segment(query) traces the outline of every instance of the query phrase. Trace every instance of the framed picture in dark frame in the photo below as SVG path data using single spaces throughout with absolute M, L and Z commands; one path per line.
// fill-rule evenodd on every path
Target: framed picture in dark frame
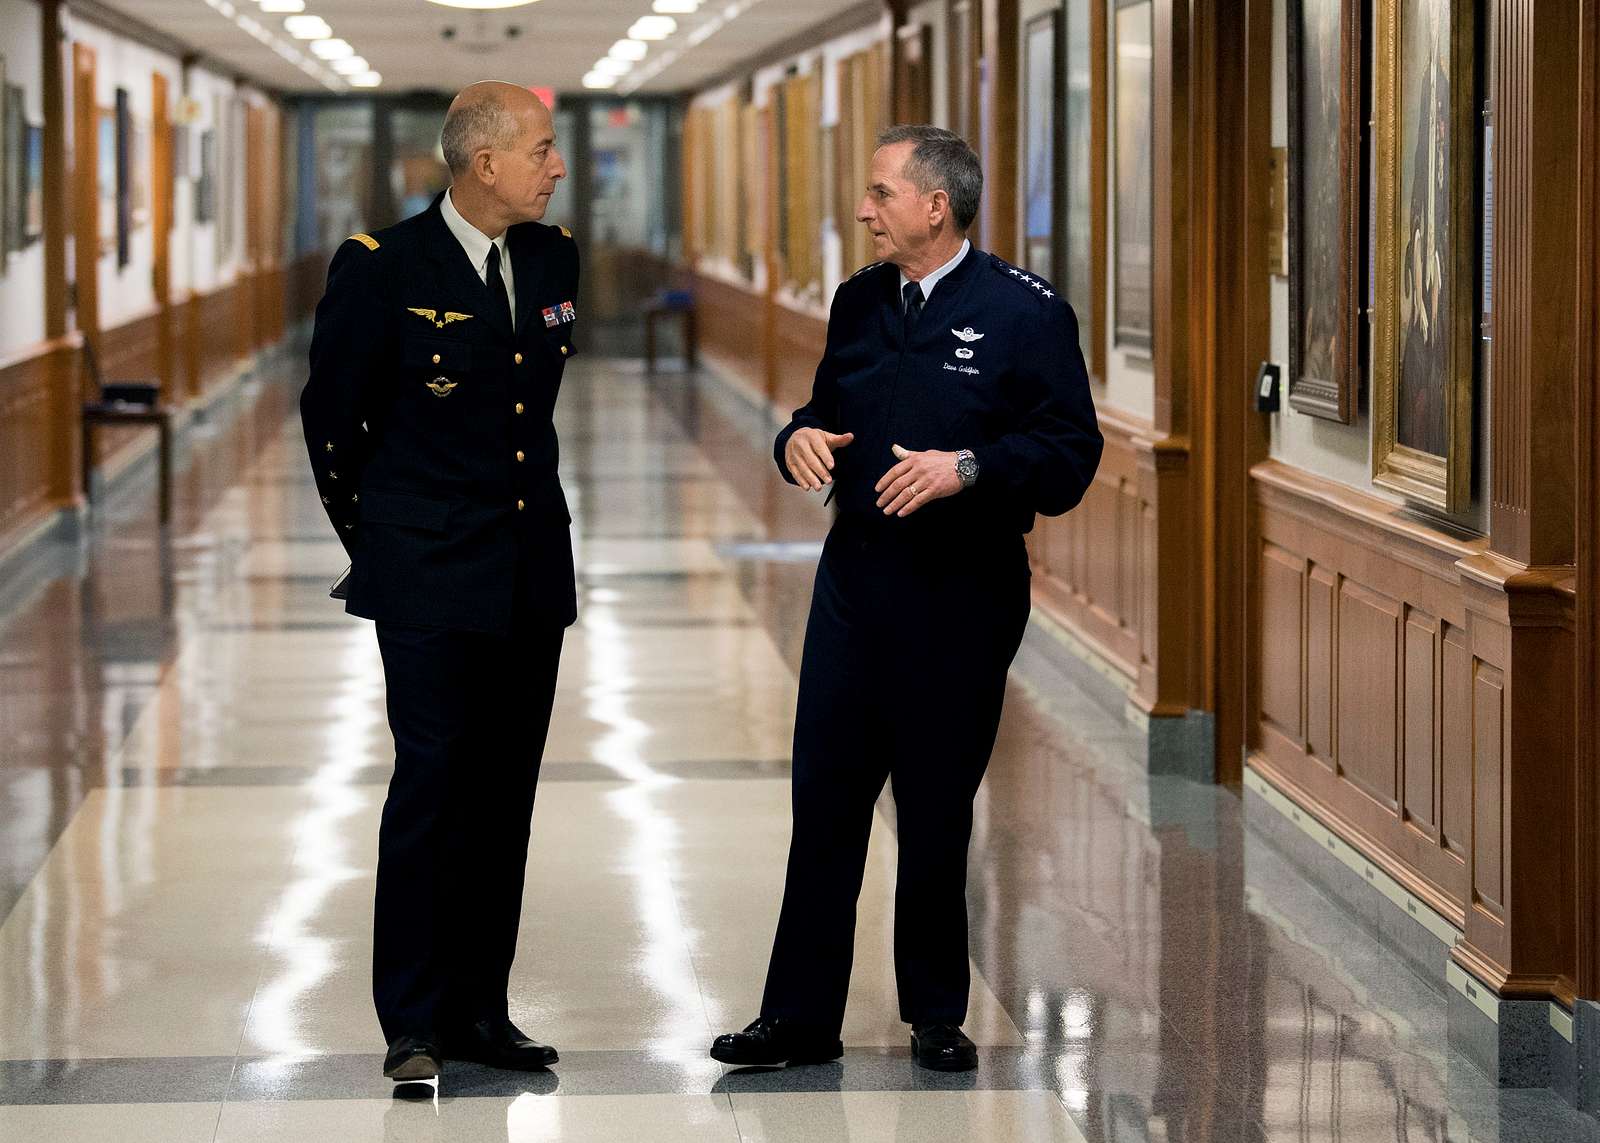
M 131 154 L 134 146 L 130 98 L 126 89 L 118 88 L 115 94 L 114 117 L 115 143 L 115 206 L 117 264 L 119 269 L 127 266 L 131 260 L 130 239 L 133 223 Z
M 1365 126 L 1369 117 L 1363 0 L 1287 0 L 1287 42 L 1289 125 L 1288 208 L 1290 351 L 1288 390 L 1290 404 L 1303 413 L 1348 424 L 1354 419 L 1366 366 L 1362 304 L 1366 289 L 1367 184 Z
M 25 92 L 21 86 L 5 83 L 0 88 L 3 93 L 3 146 L 5 157 L 0 167 L 4 174 L 0 176 L 0 200 L 3 204 L 3 245 L 6 255 L 22 250 L 27 244 L 24 234 L 23 217 L 25 207 L 23 190 L 26 164 Z
M 1056 221 L 1058 203 L 1062 200 L 1062 130 L 1065 120 L 1059 113 L 1063 86 L 1059 10 L 1049 10 L 1031 19 L 1024 27 L 1022 122 L 1024 157 L 1022 208 L 1024 267 L 1060 284 L 1060 237 Z
M 1114 0 L 1112 43 L 1114 103 L 1115 221 L 1114 250 L 1114 344 L 1139 354 L 1150 354 L 1153 348 L 1154 191 L 1153 178 L 1153 0 Z

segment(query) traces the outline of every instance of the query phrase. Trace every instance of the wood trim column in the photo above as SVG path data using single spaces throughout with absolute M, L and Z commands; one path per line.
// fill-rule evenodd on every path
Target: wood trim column
M 96 57 L 93 49 L 81 43 L 73 43 L 72 50 L 74 145 L 73 184 L 75 271 L 74 275 L 77 324 L 84 337 L 99 348 L 98 272 L 99 253 L 98 214 L 98 135 L 96 87 Z
M 164 402 L 177 403 L 180 389 L 176 358 L 175 316 L 171 295 L 171 246 L 173 190 L 172 133 L 169 81 L 165 74 L 158 72 L 152 74 L 151 162 L 150 183 L 153 257 L 152 282 L 157 303 L 156 328 L 157 347 L 156 370 Z
M 70 74 L 66 66 L 61 15 L 63 0 L 40 0 L 43 127 L 43 223 L 46 342 L 55 348 L 51 354 L 47 382 L 51 391 L 49 498 L 56 506 L 76 503 L 78 433 L 77 428 L 77 354 L 67 341 L 69 301 L 67 270 L 67 238 L 75 218 L 68 183 L 66 116 L 66 95 Z
M 1600 739 L 1593 713 L 1600 709 L 1600 548 L 1600 2 L 1582 0 L 1579 34 L 1579 189 L 1575 245 L 1578 256 L 1577 418 L 1579 431 L 1577 484 L 1577 685 L 1574 724 L 1576 747 L 1575 825 L 1577 840 L 1575 899 L 1577 926 L 1576 988 L 1578 997 L 1600 1000 Z
M 1020 0 L 982 0 L 982 47 L 988 99 L 982 159 L 985 172 L 982 237 L 984 248 L 1010 262 L 1018 259 L 1017 225 L 1019 168 L 1018 99 L 1020 76 Z
M 1460 563 L 1475 682 L 1472 694 L 1473 788 L 1479 791 L 1469 858 L 1470 898 L 1456 960 L 1507 996 L 1573 998 L 1576 963 L 1573 683 L 1576 665 L 1574 583 L 1578 260 L 1573 243 L 1578 197 L 1579 18 L 1577 5 L 1500 0 L 1487 9 L 1496 45 L 1488 76 L 1496 123 L 1493 159 L 1495 172 L 1490 481 L 1490 551 Z

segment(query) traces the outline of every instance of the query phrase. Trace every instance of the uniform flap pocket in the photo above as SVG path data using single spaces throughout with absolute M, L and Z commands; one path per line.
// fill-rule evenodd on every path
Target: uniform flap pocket
M 545 339 L 552 353 L 564 359 L 577 355 L 578 350 L 572 339 L 570 324 L 566 324 L 545 331 Z
M 466 372 L 472 368 L 472 355 L 471 346 L 460 342 L 439 338 L 410 338 L 404 344 L 402 354 L 403 363 L 407 366 L 451 372 Z
M 406 493 L 368 490 L 361 497 L 361 518 L 364 522 L 405 526 L 436 532 L 444 532 L 451 506 L 450 501 Z

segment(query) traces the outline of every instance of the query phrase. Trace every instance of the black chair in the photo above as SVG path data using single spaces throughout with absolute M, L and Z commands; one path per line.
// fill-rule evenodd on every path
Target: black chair
M 657 339 L 656 330 L 657 321 L 665 317 L 678 316 L 682 319 L 682 336 L 686 369 L 693 371 L 697 364 L 697 330 L 693 294 L 687 289 L 668 289 L 659 294 L 644 308 L 645 332 L 645 351 L 647 372 L 655 372 Z
M 159 498 L 159 522 L 164 525 L 170 520 L 171 496 L 173 410 L 160 404 L 160 386 L 158 380 L 140 381 L 121 380 L 108 382 L 103 378 L 92 338 L 85 336 L 82 351 L 90 391 L 96 399 L 85 401 L 81 411 L 82 448 L 81 452 L 82 480 L 86 506 L 93 506 L 94 430 L 100 426 L 127 427 L 155 426 L 158 430 Z

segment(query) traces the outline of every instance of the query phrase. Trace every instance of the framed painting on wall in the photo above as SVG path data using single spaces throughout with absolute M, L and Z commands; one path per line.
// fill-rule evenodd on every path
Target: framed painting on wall
M 42 125 L 30 123 L 25 126 L 25 167 L 22 208 L 22 226 L 25 245 L 41 240 L 43 233 L 43 143 L 44 135 Z
M 129 187 L 129 207 L 130 229 L 138 229 L 149 224 L 151 219 L 150 186 L 151 178 L 150 125 L 135 117 L 130 117 L 128 141 Z
M 1060 161 L 1062 117 L 1057 114 L 1062 86 L 1061 57 L 1058 48 L 1060 11 L 1050 10 L 1031 19 L 1024 28 L 1023 121 L 1024 156 L 1023 217 L 1023 267 L 1057 282 L 1060 278 L 1055 205 L 1060 201 L 1062 165 Z
M 1113 53 L 1115 72 L 1115 137 L 1114 344 L 1143 354 L 1152 351 L 1153 338 L 1153 0 L 1114 0 Z
M 946 24 L 948 31 L 947 59 L 948 73 L 949 127 L 975 149 L 978 145 L 976 78 L 980 25 L 977 0 L 950 0 Z
M 1375 207 L 1372 470 L 1374 483 L 1444 512 L 1460 511 L 1470 498 L 1475 320 L 1476 134 L 1474 91 L 1473 5 L 1466 0 L 1378 0 L 1375 10 Z
M 199 133 L 199 169 L 195 192 L 195 220 L 198 225 L 212 222 L 216 216 L 216 138 L 214 129 L 206 129 Z
M 20 86 L 6 83 L 0 86 L 4 93 L 3 122 L 3 142 L 4 158 L 0 162 L 0 201 L 3 205 L 3 246 L 6 255 L 22 250 L 27 244 L 24 234 L 23 215 L 25 207 L 23 191 L 26 163 L 26 123 L 24 113 L 25 92 Z
M 97 232 L 102 256 L 118 248 L 118 163 L 115 109 L 102 107 L 97 109 L 96 173 L 97 191 Z
M 1368 117 L 1362 0 L 1288 0 L 1287 21 L 1289 128 L 1288 202 L 1290 325 L 1289 401 L 1300 412 L 1349 424 L 1355 417 L 1364 369 L 1362 306 L 1366 260 L 1364 129 Z
M 118 268 L 126 267 L 131 260 L 130 239 L 133 221 L 131 164 L 133 141 L 133 127 L 129 95 L 126 89 L 118 88 L 115 93 L 114 124 L 116 246 Z
M 1061 126 L 1060 200 L 1055 211 L 1060 263 L 1056 273 L 1057 290 L 1069 301 L 1078 320 L 1081 346 L 1091 377 L 1105 378 L 1106 175 L 1107 101 L 1106 7 L 1103 0 L 1066 0 L 1061 21 Z

